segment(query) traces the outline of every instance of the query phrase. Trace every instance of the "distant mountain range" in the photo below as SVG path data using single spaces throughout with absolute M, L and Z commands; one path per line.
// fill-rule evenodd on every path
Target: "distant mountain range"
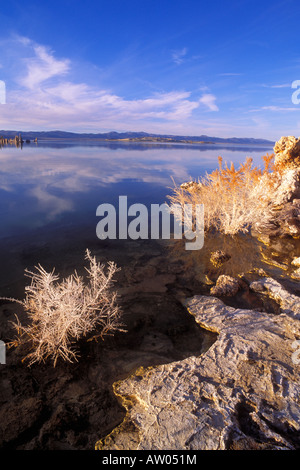
M 185 136 L 169 135 L 165 134 L 161 135 L 142 132 L 113 132 L 115 131 L 104 133 L 78 133 L 55 130 L 56 131 L 28 131 L 0 130 L 0 136 L 10 138 L 20 134 L 24 140 L 27 139 L 31 140 L 37 138 L 42 140 L 51 139 L 71 139 L 111 141 L 150 142 L 195 143 L 212 143 L 235 144 L 258 145 L 274 145 L 275 142 L 266 139 L 244 138 L 235 138 L 237 137 L 228 138 L 212 137 L 204 135 L 194 136 Z

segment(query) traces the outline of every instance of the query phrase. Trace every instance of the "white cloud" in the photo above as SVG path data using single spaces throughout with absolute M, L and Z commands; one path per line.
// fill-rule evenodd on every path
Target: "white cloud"
M 18 104 L 19 118 L 25 110 L 31 108 L 30 120 L 43 119 L 56 122 L 56 126 L 61 122 L 66 123 L 66 118 L 75 123 L 84 119 L 89 123 L 97 121 L 102 124 L 108 120 L 117 122 L 121 120 L 134 121 L 151 119 L 168 120 L 183 120 L 190 117 L 194 109 L 199 107 L 198 101 L 191 100 L 189 92 L 176 91 L 167 93 L 157 93 L 145 99 L 129 100 L 123 98 L 106 90 L 96 90 L 84 84 L 76 84 L 68 82 L 62 82 L 54 87 L 49 88 L 45 87 L 27 92 L 16 92 L 13 99 Z M 8 115 L 13 106 L 4 108 L 4 113 Z
M 140 99 L 128 99 L 100 86 L 92 86 L 87 83 L 78 83 L 71 78 L 74 71 L 71 63 L 68 59 L 57 58 L 49 48 L 35 43 L 28 38 L 20 37 L 14 37 L 10 44 L 6 43 L 8 51 L 14 50 L 14 64 L 22 59 L 24 66 L 17 76 L 13 79 L 18 85 L 17 89 L 10 86 L 7 104 L 1 108 L 0 127 L 5 128 L 30 130 L 49 129 L 58 129 L 85 132 L 101 131 L 105 129 L 112 130 L 145 130 L 149 132 L 172 133 L 172 129 L 182 129 L 190 127 L 194 118 L 193 114 L 195 110 L 202 110 L 218 111 L 215 96 L 202 90 L 202 95 L 198 98 L 192 97 L 191 92 L 184 90 L 157 92 Z M 181 61 L 188 51 L 184 48 L 180 51 L 174 52 L 174 59 Z
M 219 111 L 219 109 L 215 102 L 216 101 L 216 97 L 212 94 L 203 94 L 199 101 L 199 103 L 201 103 L 205 105 L 210 111 Z

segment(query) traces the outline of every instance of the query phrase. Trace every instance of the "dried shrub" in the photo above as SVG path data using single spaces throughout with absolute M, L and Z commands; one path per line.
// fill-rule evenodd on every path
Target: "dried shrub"
M 95 337 L 101 337 L 122 330 L 120 320 L 121 312 L 117 302 L 117 293 L 112 290 L 113 275 L 119 270 L 113 262 L 109 262 L 106 271 L 104 265 L 97 262 L 87 249 L 85 258 L 89 261 L 89 268 L 85 268 L 87 272 L 87 282 L 76 272 L 59 282 L 59 276 L 53 272 L 48 273 L 39 264 L 36 268 L 36 272 L 25 270 L 25 275 L 31 279 L 31 284 L 25 288 L 26 293 L 25 300 L 7 299 L 21 304 L 28 316 L 29 324 L 24 327 L 17 316 L 13 324 L 17 332 L 17 338 L 10 344 L 14 346 L 25 345 L 30 347 L 30 351 L 23 360 L 28 360 L 30 365 L 36 362 L 45 361 L 48 357 L 52 360 L 55 366 L 59 357 L 70 362 L 77 360 L 77 355 L 73 347 L 74 342 L 95 331 Z
M 274 155 L 267 154 L 263 158 L 263 169 L 253 166 L 253 161 L 249 157 L 237 170 L 232 162 L 230 166 L 223 164 L 223 159 L 219 157 L 219 168 L 195 182 L 185 183 L 180 186 L 175 186 L 173 194 L 169 197 L 171 211 L 174 204 L 193 204 L 204 204 L 204 227 L 206 231 L 214 229 L 222 233 L 232 235 L 242 232 L 248 232 L 251 227 L 260 226 L 270 220 L 273 214 L 272 197 L 272 192 L 277 183 L 279 177 L 274 169 Z

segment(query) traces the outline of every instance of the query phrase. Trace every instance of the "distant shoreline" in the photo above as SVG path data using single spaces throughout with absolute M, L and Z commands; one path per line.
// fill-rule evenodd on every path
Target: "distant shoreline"
M 153 144 L 162 145 L 167 144 L 179 145 L 204 146 L 208 145 L 238 147 L 238 146 L 249 147 L 264 147 L 273 148 L 274 144 L 271 142 L 224 142 L 202 141 L 174 140 L 170 140 L 147 139 L 109 139 L 97 138 L 75 137 L 38 137 L 38 143 L 55 142 L 59 143 L 68 142 L 86 143 L 119 144 Z M 32 139 L 33 144 L 34 139 Z
M 243 144 L 250 145 L 265 145 L 272 146 L 276 143 L 267 139 L 245 138 L 239 138 L 235 137 L 227 138 L 213 137 L 205 135 L 195 136 L 185 136 L 161 134 L 163 135 L 140 132 L 118 132 L 96 133 L 80 133 L 61 131 L 26 131 L 4 130 L 0 130 L 0 136 L 7 138 L 13 138 L 17 135 L 21 135 L 24 140 L 33 140 L 38 139 L 38 141 L 43 140 L 85 140 L 92 141 L 134 143 L 132 142 L 144 143 L 142 142 L 163 143 L 177 143 L 188 144 L 207 145 L 222 144 L 239 145 Z
M 215 144 L 215 142 L 211 141 L 198 141 L 183 139 L 166 138 L 160 137 L 139 137 L 141 138 L 135 137 L 137 138 L 131 138 L 109 139 L 105 139 L 110 141 L 127 142 L 148 142 L 169 143 L 175 143 L 194 144 Z

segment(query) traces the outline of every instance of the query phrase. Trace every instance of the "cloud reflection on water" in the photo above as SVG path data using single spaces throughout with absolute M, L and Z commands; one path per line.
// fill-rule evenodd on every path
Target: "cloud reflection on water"
M 240 163 L 248 156 L 252 156 L 255 163 L 260 163 L 260 157 L 267 152 L 263 148 L 233 150 L 229 147 L 211 146 L 199 147 L 182 145 L 174 145 L 120 144 L 88 145 L 48 144 L 43 143 L 42 146 L 24 145 L 22 150 L 10 147 L 1 149 L 0 156 L 0 189 L 3 193 L 0 203 L 2 218 L 2 237 L 5 233 L 6 226 L 17 226 L 23 216 L 22 226 L 40 226 L 56 219 L 64 214 L 74 214 L 74 218 L 88 209 L 94 213 L 98 204 L 111 201 L 109 199 L 127 190 L 141 203 L 152 194 L 157 197 L 161 195 L 164 199 L 169 193 L 174 181 L 179 184 L 190 179 L 196 179 L 207 171 L 211 171 L 217 167 L 219 154 L 223 157 L 224 161 Z M 22 199 L 22 215 L 17 204 Z M 14 218 L 17 222 L 13 223 Z

